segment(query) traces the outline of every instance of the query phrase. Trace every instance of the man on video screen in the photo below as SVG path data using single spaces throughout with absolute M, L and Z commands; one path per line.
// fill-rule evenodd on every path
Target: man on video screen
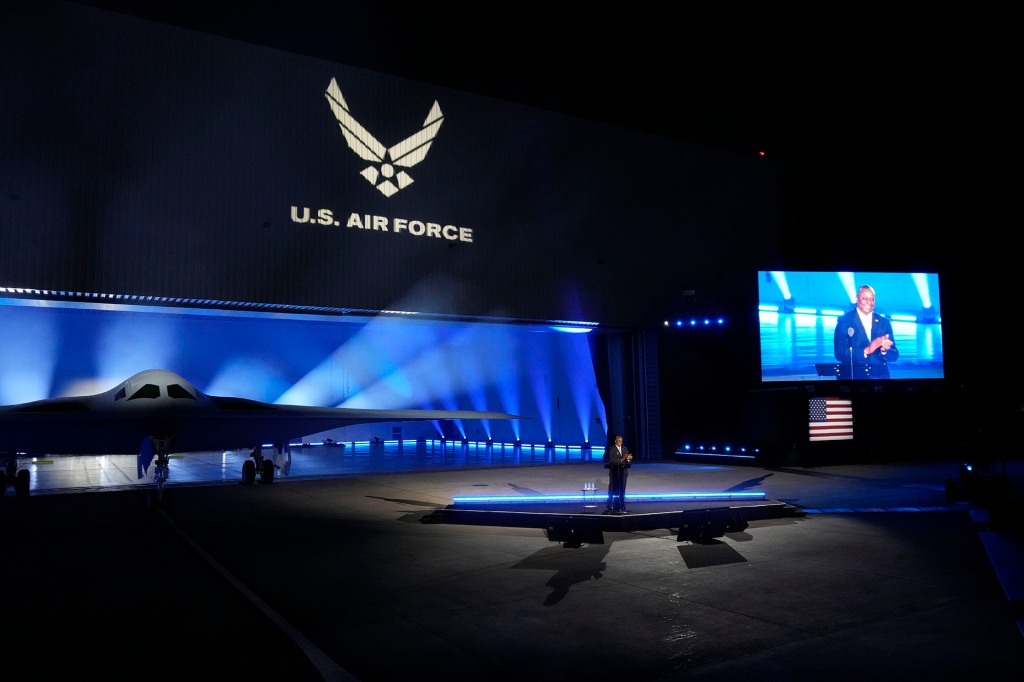
M 865 284 L 858 287 L 856 307 L 839 317 L 834 335 L 834 354 L 838 364 L 838 379 L 890 379 L 888 363 L 897 361 L 899 353 L 894 341 L 891 323 L 887 318 L 874 312 L 875 302 L 875 290 L 869 285 Z

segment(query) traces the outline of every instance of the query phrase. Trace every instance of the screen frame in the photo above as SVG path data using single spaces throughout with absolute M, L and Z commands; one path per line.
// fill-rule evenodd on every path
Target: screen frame
M 807 383 L 815 384 L 878 385 L 941 381 L 947 377 L 945 352 L 943 346 L 940 273 L 934 272 L 810 270 L 761 270 L 757 270 L 758 373 L 761 386 Z M 852 379 L 839 376 L 834 333 L 838 318 L 854 308 L 858 287 L 869 284 L 878 294 L 874 313 L 885 318 L 891 324 L 900 354 L 895 361 L 888 364 L 890 377 L 868 376 Z

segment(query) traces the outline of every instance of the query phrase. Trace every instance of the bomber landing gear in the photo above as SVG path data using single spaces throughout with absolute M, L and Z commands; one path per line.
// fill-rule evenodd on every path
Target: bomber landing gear
M 13 486 L 16 496 L 28 496 L 30 488 L 30 475 L 29 470 L 24 468 L 18 470 L 17 456 L 14 454 L 4 457 L 3 453 L 0 453 L 0 458 L 3 458 L 3 469 L 0 473 L 0 496 L 4 495 L 8 486 Z
M 152 506 L 165 506 L 168 502 L 169 492 L 164 489 L 170 475 L 169 462 L 169 454 L 172 437 L 151 437 L 150 441 L 154 454 L 154 478 L 155 488 L 150 497 Z
M 22 469 L 17 472 L 14 482 L 14 488 L 17 496 L 26 496 L 29 494 L 30 484 L 30 472 L 26 469 Z
M 273 458 L 264 458 L 261 446 L 255 446 L 251 455 L 251 459 L 246 460 L 243 464 L 242 469 L 242 483 L 246 485 L 254 484 L 256 479 L 258 473 L 262 484 L 269 484 L 273 483 L 276 471 L 275 462 Z
M 242 484 L 248 485 L 255 482 L 256 472 L 256 463 L 251 459 L 244 461 L 242 468 Z

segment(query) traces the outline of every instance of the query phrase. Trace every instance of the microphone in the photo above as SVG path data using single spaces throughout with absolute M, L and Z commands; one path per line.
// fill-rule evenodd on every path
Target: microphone
M 854 379 L 853 347 L 853 337 L 855 332 L 852 326 L 848 328 L 849 345 L 850 363 L 850 380 Z

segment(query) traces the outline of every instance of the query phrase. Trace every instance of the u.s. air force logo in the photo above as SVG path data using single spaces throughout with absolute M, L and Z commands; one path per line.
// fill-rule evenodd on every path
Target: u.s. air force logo
M 413 179 L 405 170 L 423 161 L 443 122 L 443 115 L 436 100 L 430 110 L 421 129 L 405 139 L 390 147 L 386 147 L 380 142 L 353 117 L 336 81 L 333 77 L 325 94 L 349 147 L 363 160 L 371 162 L 360 174 L 378 189 L 385 196 L 389 197 L 412 183 Z

